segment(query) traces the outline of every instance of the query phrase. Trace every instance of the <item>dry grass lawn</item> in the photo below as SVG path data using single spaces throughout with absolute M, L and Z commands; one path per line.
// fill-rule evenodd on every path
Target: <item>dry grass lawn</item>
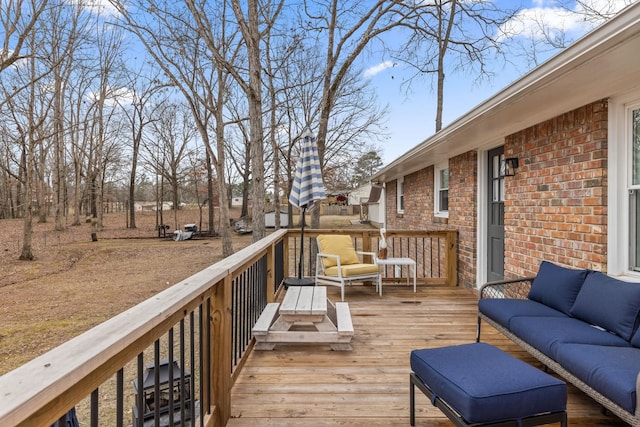
M 21 248 L 22 220 L 0 220 L 3 238 L 0 244 L 0 259 L 2 267 L 0 278 L 0 359 L 0 376 L 41 354 L 222 259 L 219 238 L 205 238 L 176 242 L 168 238 L 159 239 L 155 230 L 155 213 L 139 213 L 136 218 L 137 229 L 126 229 L 124 213 L 106 215 L 104 229 L 97 232 L 98 242 L 91 241 L 92 225 L 70 226 L 63 232 L 53 232 L 53 223 L 35 224 L 33 242 L 35 261 L 17 261 Z M 322 217 L 322 226 L 337 228 L 351 228 L 351 217 Z M 178 224 L 199 223 L 198 210 L 179 211 Z M 252 235 L 234 236 L 234 250 L 240 249 L 252 243 Z

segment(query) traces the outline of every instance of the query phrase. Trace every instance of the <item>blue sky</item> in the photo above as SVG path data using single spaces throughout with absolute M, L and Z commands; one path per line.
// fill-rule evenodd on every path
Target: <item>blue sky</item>
M 401 65 L 394 66 L 387 58 L 369 57 L 364 64 L 359 64 L 365 69 L 363 78 L 368 78 L 377 93 L 378 101 L 382 104 L 388 104 L 389 112 L 386 123 L 388 138 L 376 143 L 381 147 L 383 162 L 388 164 L 433 134 L 435 129 L 435 94 L 432 81 L 413 82 L 409 94 L 402 83 L 413 71 L 402 69 Z M 573 13 L 559 7 L 559 1 L 579 13 L 581 7 L 572 0 L 492 0 L 502 9 L 513 9 L 520 5 L 520 13 L 508 25 L 509 32 L 522 34 L 532 38 L 537 37 L 537 23 L 542 22 L 550 29 L 556 29 L 567 35 L 569 39 L 576 40 L 599 24 L 585 22 L 583 14 Z M 445 84 L 443 119 L 443 128 L 517 79 L 533 67 L 523 60 L 511 64 L 493 63 L 495 75 L 490 81 L 485 80 L 480 84 L 474 82 L 475 76 L 448 72 Z M 633 0 L 580 0 L 594 9 L 609 13 L 621 10 Z M 104 14 L 115 13 L 107 0 L 94 0 L 97 10 Z M 398 39 L 395 45 L 402 45 L 406 40 Z M 552 53 L 546 53 L 547 59 Z M 517 42 L 516 38 L 509 42 Z
M 371 83 L 376 89 L 380 103 L 389 103 L 390 112 L 386 125 L 390 138 L 378 144 L 382 147 L 384 164 L 388 164 L 433 134 L 435 129 L 435 91 L 431 89 L 432 83 L 425 80 L 418 84 L 414 83 L 410 94 L 401 85 L 403 78 L 410 73 L 397 67 L 391 67 L 389 63 L 375 62 L 375 58 L 370 58 L 371 63 L 366 65 L 365 76 L 371 79 Z M 473 76 L 448 74 L 445 84 L 443 119 L 443 128 L 523 75 L 531 67 L 522 60 L 511 65 L 501 65 L 491 82 L 473 83 Z M 565 31 L 573 41 L 590 31 L 596 25 L 585 22 L 582 15 L 569 13 L 559 8 L 554 0 L 524 0 L 522 9 L 516 20 L 510 23 L 510 30 L 535 37 L 535 22 L 542 20 L 550 27 Z M 586 0 L 596 6 L 621 10 L 629 0 Z M 509 7 L 513 7 L 510 1 L 502 1 Z

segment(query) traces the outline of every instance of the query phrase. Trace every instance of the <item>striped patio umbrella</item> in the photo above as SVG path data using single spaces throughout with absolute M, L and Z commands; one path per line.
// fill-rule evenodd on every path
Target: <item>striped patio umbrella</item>
M 301 209 L 302 213 L 300 256 L 298 268 L 298 279 L 302 279 L 304 251 L 304 232 L 306 211 L 311 209 L 316 206 L 317 202 L 325 198 L 325 188 L 323 182 L 321 168 L 316 140 L 309 128 L 306 128 L 301 135 L 302 141 L 300 156 L 297 161 L 294 175 L 294 179 L 289 197 L 289 203 Z

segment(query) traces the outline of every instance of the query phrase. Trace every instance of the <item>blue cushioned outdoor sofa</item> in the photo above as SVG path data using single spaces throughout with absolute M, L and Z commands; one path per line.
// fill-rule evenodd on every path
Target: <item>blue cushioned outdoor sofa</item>
M 536 276 L 488 283 L 482 286 L 479 291 L 478 331 L 477 340 L 480 341 L 480 328 L 482 319 L 523 348 L 549 368 L 576 386 L 623 420 L 634 426 L 640 426 L 640 332 L 638 326 L 640 319 L 640 283 L 633 283 L 619 280 L 596 271 L 571 269 L 543 261 Z

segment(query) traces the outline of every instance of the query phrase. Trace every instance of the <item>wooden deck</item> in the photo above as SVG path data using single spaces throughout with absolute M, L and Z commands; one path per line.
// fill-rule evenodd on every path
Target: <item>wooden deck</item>
M 302 345 L 280 346 L 272 351 L 253 351 L 232 390 L 231 417 L 227 427 L 259 426 L 368 426 L 409 426 L 409 354 L 412 349 L 436 347 L 474 342 L 476 331 L 476 294 L 468 289 L 419 285 L 417 293 L 403 284 L 385 286 L 383 297 L 377 295 L 373 286 L 348 286 L 345 290 L 345 301 L 349 302 L 355 334 L 351 342 L 353 352 L 332 352 L 328 345 Z M 627 426 L 613 415 L 603 415 L 598 404 L 573 387 L 569 386 L 568 414 L 569 426 Z M 416 426 L 452 426 L 451 422 L 420 393 L 416 390 Z M 488 325 L 483 324 L 482 341 L 490 343 L 540 368 L 539 363 Z M 331 301 L 340 301 L 339 288 L 329 287 L 328 294 Z

